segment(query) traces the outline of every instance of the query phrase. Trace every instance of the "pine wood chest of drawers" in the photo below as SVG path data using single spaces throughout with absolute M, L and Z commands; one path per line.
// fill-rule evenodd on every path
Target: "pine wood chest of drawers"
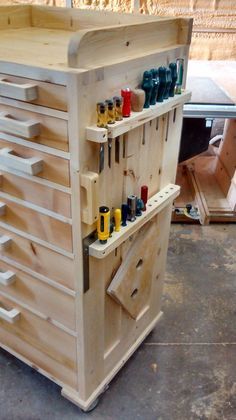
M 161 297 L 173 199 L 179 194 L 179 187 L 174 185 L 182 121 L 182 106 L 190 97 L 190 93 L 184 90 L 178 95 L 104 129 L 96 128 L 96 103 L 118 94 L 123 86 L 136 88 L 140 83 L 144 70 L 166 65 L 180 57 L 184 59 L 186 73 L 191 30 L 191 19 L 165 19 L 80 10 L 31 6 L 0 7 L 0 287 L 0 346 L 5 349 L 57 383 L 62 387 L 62 394 L 83 409 L 88 410 L 110 381 L 153 328 L 161 316 Z M 99 205 L 107 205 L 110 209 L 119 208 L 129 194 L 139 194 L 140 187 L 145 184 L 149 186 L 149 198 L 146 211 L 132 223 L 113 234 L 106 244 L 99 243 L 95 236 Z M 104 168 L 100 169 L 101 149 L 104 155 Z

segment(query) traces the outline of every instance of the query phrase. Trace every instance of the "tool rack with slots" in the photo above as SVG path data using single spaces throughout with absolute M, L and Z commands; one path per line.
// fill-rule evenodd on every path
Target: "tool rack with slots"
M 182 119 L 183 104 L 191 97 L 187 91 L 130 117 L 104 131 L 96 128 L 96 103 L 118 94 L 123 86 L 137 87 L 145 70 L 167 64 L 179 57 L 184 58 L 186 70 L 191 32 L 191 19 L 159 18 L 70 9 L 29 6 L 13 6 L 0 8 L 0 172 L 0 341 L 2 347 L 60 385 L 64 396 L 85 410 L 89 410 L 114 376 L 157 323 L 161 315 L 160 306 L 173 198 L 179 194 L 179 187 L 174 185 Z M 115 233 L 105 246 L 93 239 L 100 204 L 118 208 L 129 194 L 138 194 L 143 183 L 149 186 L 149 199 L 146 212 L 133 223 Z M 99 161 L 101 142 L 104 147 L 104 170 L 99 174 Z M 108 165 L 108 142 L 111 149 L 111 166 Z

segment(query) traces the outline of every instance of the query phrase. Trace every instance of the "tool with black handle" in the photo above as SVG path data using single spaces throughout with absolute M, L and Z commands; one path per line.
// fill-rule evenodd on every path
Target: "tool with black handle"
M 175 89 L 177 80 L 177 64 L 174 62 L 173 62 L 169 64 L 169 68 L 171 72 L 172 81 L 170 86 L 169 93 L 169 97 L 174 97 L 175 93 Z
M 162 66 L 163 67 L 159 67 L 158 71 L 159 79 L 159 87 L 157 97 L 157 102 L 163 102 L 164 98 L 164 95 L 166 87 L 167 80 L 166 79 L 166 68 Z
M 163 97 L 164 99 L 168 99 L 169 97 L 169 93 L 172 81 L 171 72 L 170 68 L 166 68 L 166 85 Z

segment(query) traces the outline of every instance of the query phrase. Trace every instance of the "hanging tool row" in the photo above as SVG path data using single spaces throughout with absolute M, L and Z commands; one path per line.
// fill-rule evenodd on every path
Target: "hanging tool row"
M 148 70 L 143 73 L 143 79 L 141 85 L 141 89 L 135 89 L 125 88 L 121 90 L 121 96 L 116 96 L 111 99 L 108 99 L 103 102 L 97 102 L 97 126 L 100 127 L 107 128 L 107 124 L 114 124 L 118 121 L 120 121 L 124 118 L 128 118 L 131 114 L 131 110 L 135 112 L 141 112 L 144 108 L 148 108 L 152 105 L 154 105 L 158 102 L 162 102 L 170 97 L 174 97 L 175 94 L 181 94 L 183 76 L 184 60 L 180 58 L 174 62 L 170 63 L 168 67 L 161 66 L 161 67 Z
M 148 198 L 148 187 L 145 185 L 141 187 L 141 195 L 139 199 L 136 195 L 129 195 L 127 198 L 127 203 L 122 204 L 121 209 L 119 208 L 115 209 L 113 217 L 112 219 L 109 207 L 105 206 L 101 206 L 99 209 L 99 216 L 97 226 L 98 238 L 101 244 L 105 244 L 112 235 L 113 231 L 119 232 L 121 226 L 126 227 L 128 223 L 126 222 L 135 222 L 136 218 L 142 215 L 142 212 L 146 212 L 146 205 Z

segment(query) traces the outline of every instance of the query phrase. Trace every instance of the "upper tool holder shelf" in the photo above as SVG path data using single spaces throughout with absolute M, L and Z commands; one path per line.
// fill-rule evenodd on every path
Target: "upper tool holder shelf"
M 191 97 L 191 91 L 183 91 L 182 94 L 176 95 L 172 98 L 170 98 L 161 103 L 151 106 L 147 109 L 143 109 L 143 111 L 139 112 L 132 112 L 130 117 L 124 119 L 113 124 L 108 124 L 108 128 L 100 128 L 96 126 L 86 127 L 86 137 L 88 141 L 99 143 L 103 143 L 107 142 L 108 138 L 115 138 L 125 133 L 146 123 L 155 118 L 160 116 L 185 103 L 189 101 Z

